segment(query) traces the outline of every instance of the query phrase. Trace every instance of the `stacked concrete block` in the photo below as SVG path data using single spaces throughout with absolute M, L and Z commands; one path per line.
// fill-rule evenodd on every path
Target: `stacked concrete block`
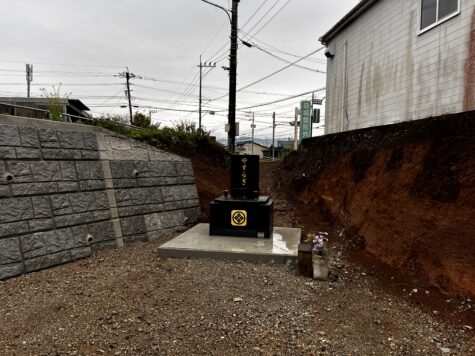
M 113 161 L 111 165 L 111 173 L 115 188 L 115 198 L 125 243 L 154 239 L 173 230 L 197 221 L 200 213 L 198 196 L 196 187 L 193 181 L 191 162 L 187 161 L 151 161 L 147 162 L 141 161 Z M 157 217 L 166 212 L 170 212 L 176 217 L 172 223 L 156 224 Z M 191 175 L 178 175 L 183 173 Z
M 106 130 L 87 126 L 20 118 L 8 118 L 0 115 L 0 280 L 89 256 L 97 249 L 120 246 L 138 241 L 149 241 L 183 228 L 196 222 L 200 214 L 199 203 L 190 161 L 125 137 L 116 135 Z

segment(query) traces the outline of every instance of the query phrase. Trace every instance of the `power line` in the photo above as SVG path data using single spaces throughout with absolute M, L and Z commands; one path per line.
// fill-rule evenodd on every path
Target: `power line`
M 228 22 L 225 20 L 221 26 L 218 29 L 212 38 L 201 52 L 202 53 L 204 53 L 214 41 L 219 33 L 220 33 L 221 29 L 226 25 L 227 25 Z
M 262 48 L 264 48 L 270 51 L 273 51 L 286 55 L 296 58 L 301 58 L 301 55 L 299 55 L 284 51 L 260 40 L 254 37 L 253 41 L 260 43 Z M 304 60 L 317 63 L 324 64 L 326 63 L 326 60 L 314 58 L 307 58 Z M 242 32 L 246 35 L 248 35 L 243 30 Z
M 290 61 L 276 55 L 268 51 L 253 43 L 249 43 L 249 44 L 251 48 L 255 48 L 277 59 L 286 63 L 292 63 Z M 326 72 L 304 66 L 298 64 L 294 64 L 296 67 L 311 71 L 313 72 L 325 74 Z M 247 45 L 247 42 L 242 42 L 246 45 Z
M 112 69 L 123 68 L 123 66 L 103 66 L 84 64 L 64 63 L 43 62 L 39 61 L 31 61 L 35 64 L 53 65 L 56 66 L 73 66 L 80 67 L 101 68 L 107 68 Z M 16 61 L 0 60 L 1 63 L 7 63 L 24 64 L 24 61 Z
M 278 14 L 289 4 L 290 0 L 286 0 L 288 1 L 275 13 L 274 14 L 259 30 L 254 33 L 254 35 L 249 39 L 251 39 L 263 30 Z M 249 31 L 250 33 L 255 26 Z M 277 4 L 278 1 L 281 1 L 279 0 L 275 3 Z M 272 8 L 271 9 L 272 11 Z
M 263 20 L 272 10 L 281 0 L 276 0 L 274 3 L 266 13 L 259 19 L 249 31 L 250 32 L 259 24 L 263 21 Z
M 223 54 L 222 50 L 226 48 L 229 45 L 226 43 L 217 50 L 208 60 L 209 61 L 221 62 L 221 61 L 227 57 L 227 50 L 225 50 Z M 269 0 L 265 0 L 253 14 L 245 23 L 242 28 L 244 29 L 247 25 L 257 14 L 261 9 L 267 2 Z M 253 28 L 263 20 L 267 14 L 271 11 L 269 10 L 268 12 L 264 14 L 262 18 L 257 21 Z M 280 0 L 277 0 L 271 8 L 272 9 Z
M 123 85 L 123 83 L 61 83 L 63 87 L 64 86 L 108 86 L 119 85 Z M 59 83 L 33 83 L 30 85 L 35 86 L 45 86 L 56 85 Z M 0 83 L 0 85 L 24 85 L 24 83 Z
M 317 92 L 325 90 L 325 88 L 324 87 L 319 89 L 313 90 L 299 94 L 291 96 L 287 98 L 277 100 L 265 103 L 255 105 L 241 108 L 237 109 L 239 110 L 245 110 L 258 107 L 266 106 L 285 101 L 289 100 L 302 96 L 310 94 L 314 92 Z
M 196 88 L 197 82 L 199 78 L 199 74 L 197 73 L 189 84 L 185 90 L 174 102 L 175 104 L 189 97 L 193 91 L 194 87 Z
M 179 85 L 190 87 L 198 88 L 200 84 L 189 83 L 163 79 L 159 79 L 149 76 L 136 76 L 137 79 L 170 84 Z M 183 91 L 173 91 L 134 83 L 132 85 L 148 89 L 172 93 L 175 94 L 183 94 Z M 284 96 L 287 94 L 280 93 L 276 93 L 261 91 L 245 91 L 248 93 L 258 95 Z M 93 85 L 116 85 L 115 83 L 73 83 L 67 84 L 63 83 L 63 85 L 73 85 L 86 86 L 90 84 Z M 227 91 L 227 88 L 213 86 L 207 85 L 203 85 L 203 89 L 212 90 Z M 0 83 L 0 85 L 24 85 L 24 83 L 15 82 L 17 83 Z M 41 74 L 46 72 L 44 71 L 36 71 L 34 76 L 47 76 Z M 87 72 L 78 72 L 78 75 L 84 77 Z M 23 74 L 25 70 L 15 70 L 15 71 Z M 52 84 L 33 84 L 36 85 L 54 85 Z M 70 73 L 68 72 L 62 72 L 58 71 L 57 73 Z M 4 69 L 0 69 L 0 71 L 9 71 Z M 121 85 L 123 84 L 118 82 L 117 85 Z M 116 74 L 112 75 L 106 74 L 112 77 Z M 5 76 L 4 74 L 0 74 L 0 76 Z M 14 75 L 11 75 L 17 77 L 20 75 Z M 174 104 L 177 101 L 173 101 Z
M 198 111 L 194 110 L 178 109 L 173 109 L 162 107 L 150 105 L 142 105 L 141 108 L 154 109 L 160 110 L 162 111 L 181 112 L 186 112 L 195 113 Z M 116 107 L 120 105 L 118 104 L 114 105 L 90 105 L 90 107 L 98 108 L 99 107 Z
M 200 85 L 196 82 L 198 81 L 199 83 L 200 77 L 199 72 L 192 83 L 190 83 L 189 88 L 187 91 L 176 100 L 175 100 L 174 104 L 179 104 L 191 96 L 194 91 Z M 202 75 L 201 79 L 205 78 L 209 73 L 211 70 L 210 68 L 206 73 Z M 196 97 L 195 95 L 192 96 Z
M 118 97 L 119 93 L 121 93 L 124 88 L 120 88 L 122 89 L 118 89 L 120 90 L 118 91 L 112 96 L 108 98 L 102 103 L 100 104 L 103 105 L 108 102 L 108 101 Z
M 245 28 L 248 23 L 254 18 L 261 9 L 268 1 L 269 0 L 265 0 L 259 7 L 258 9 L 254 11 L 252 16 L 244 23 L 243 28 Z
M 162 89 L 150 86 L 133 83 L 134 88 L 135 87 L 152 90 L 155 91 L 164 92 L 174 94 L 180 94 L 180 98 L 181 97 L 183 93 L 181 92 L 164 89 Z M 179 101 L 175 100 L 170 100 L 171 104 L 175 104 Z
M 44 76 L 49 75 L 60 75 L 69 76 L 67 75 L 76 76 L 89 76 L 93 77 L 97 76 L 106 77 L 113 77 L 115 73 L 96 72 L 92 72 L 84 71 L 86 72 L 74 71 L 68 71 L 48 70 L 36 70 L 35 76 L 40 74 Z M 7 69 L 1 68 L 0 72 L 15 73 L 21 73 L 25 72 L 23 70 L 13 69 Z
M 239 92 L 250 87 L 263 81 L 285 70 L 306 58 L 320 51 L 326 47 L 320 47 L 303 57 L 274 72 L 247 85 L 236 90 Z M 218 100 L 227 96 L 225 95 L 209 100 L 207 103 Z
M 325 48 L 326 47 L 321 47 L 301 58 L 274 72 L 258 80 L 238 89 L 238 91 L 241 91 L 252 86 L 261 82 L 275 75 L 292 66 L 313 54 L 318 52 Z

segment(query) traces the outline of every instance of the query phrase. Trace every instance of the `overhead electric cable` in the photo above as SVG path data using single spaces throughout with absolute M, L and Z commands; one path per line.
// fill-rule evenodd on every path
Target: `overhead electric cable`
M 237 92 L 239 92 L 250 87 L 263 81 L 285 70 L 313 54 L 318 52 L 325 48 L 326 47 L 320 47 L 303 57 L 297 60 L 278 70 L 272 73 L 249 84 L 244 86 L 237 89 Z M 207 103 L 221 99 L 227 96 L 228 95 L 224 95 L 213 99 L 210 99 Z
M 281 0 L 276 0 L 275 2 L 265 14 L 255 23 L 252 28 L 247 31 L 250 32 L 259 24 L 263 21 L 263 20 L 272 10 Z M 288 0 L 287 3 L 290 1 L 291 0 Z
M 292 63 L 292 62 L 276 55 L 268 51 L 253 43 L 252 44 L 250 43 L 252 45 L 251 48 L 255 48 L 277 59 L 286 63 Z M 325 74 L 327 72 L 322 71 L 317 69 L 311 68 L 297 64 L 295 64 L 296 67 L 311 71 L 313 72 Z M 247 43 L 246 41 L 245 45 Z
M 273 101 L 254 105 L 240 108 L 236 109 L 238 110 L 245 110 L 254 108 L 259 107 L 266 106 L 285 101 L 293 99 L 302 96 L 321 91 L 327 89 L 324 87 L 322 88 L 321 88 L 309 91 L 295 95 L 290 96 L 286 98 Z
M 305 56 L 293 62 L 292 62 L 286 66 L 268 75 L 245 86 L 238 89 L 238 91 L 241 91 L 252 86 L 261 82 L 285 70 L 294 65 L 313 54 L 318 52 L 325 48 L 326 47 L 321 47 L 311 52 Z
M 302 56 L 300 55 L 299 55 L 284 51 L 276 47 L 262 41 L 254 37 L 252 41 L 260 43 L 260 47 L 272 52 L 273 51 L 296 58 L 300 58 Z M 322 59 L 312 58 L 307 58 L 304 60 L 308 61 L 322 64 L 326 64 L 326 60 Z M 248 34 L 244 31 L 240 31 L 248 38 Z
M 223 53 L 222 51 L 228 46 L 228 43 L 226 43 L 218 49 L 207 61 L 220 62 L 228 56 L 227 50 L 226 49 Z M 261 9 L 267 2 L 269 0 L 265 0 L 253 14 L 244 24 L 242 28 L 244 29 L 247 25 L 257 14 Z M 269 12 L 268 10 L 267 14 L 266 12 L 261 19 L 257 21 L 253 28 L 262 21 Z M 271 8 L 272 9 L 280 0 L 277 0 Z
M 61 83 L 62 87 L 69 86 L 108 86 L 119 85 L 123 85 L 123 83 Z M 58 83 L 31 83 L 32 86 L 49 86 L 58 85 Z M 0 83 L 0 85 L 24 85 L 24 83 Z

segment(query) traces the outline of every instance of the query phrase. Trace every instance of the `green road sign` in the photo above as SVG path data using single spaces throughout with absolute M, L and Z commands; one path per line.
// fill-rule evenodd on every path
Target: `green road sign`
M 301 101 L 300 106 L 300 113 L 301 117 L 300 124 L 300 142 L 304 139 L 312 137 L 312 106 L 311 101 L 307 100 L 308 101 Z

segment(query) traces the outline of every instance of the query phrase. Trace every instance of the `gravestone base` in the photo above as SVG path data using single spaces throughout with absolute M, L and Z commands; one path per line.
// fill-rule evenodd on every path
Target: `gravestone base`
M 264 196 L 260 196 L 256 199 L 237 199 L 230 197 L 221 196 L 213 201 L 210 205 L 210 224 L 209 235 L 216 235 L 242 237 L 267 238 L 272 237 L 273 227 L 273 210 L 274 202 L 270 197 Z
M 297 262 L 297 251 L 301 236 L 301 229 L 297 228 L 274 227 L 272 237 L 267 239 L 253 238 L 237 238 L 229 236 L 210 236 L 208 232 L 209 230 L 209 224 L 202 223 L 197 225 L 159 247 L 158 252 L 159 257 L 164 258 L 200 258 L 250 262 L 257 263 L 294 264 Z

